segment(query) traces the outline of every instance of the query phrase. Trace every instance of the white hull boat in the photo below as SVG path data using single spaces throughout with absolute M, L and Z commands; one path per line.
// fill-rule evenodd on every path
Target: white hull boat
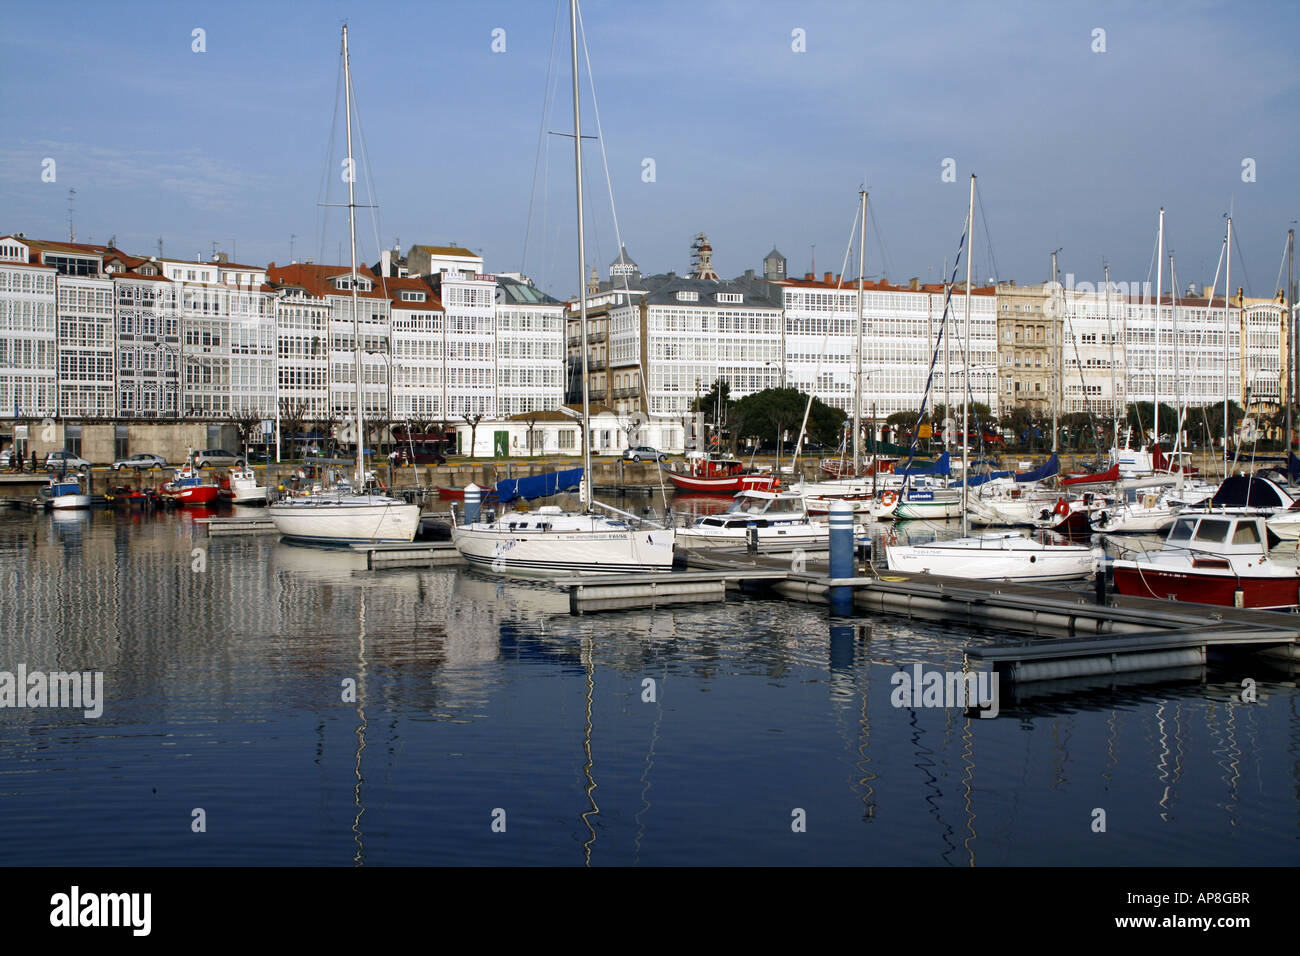
M 413 541 L 420 522 L 420 506 L 382 495 L 324 494 L 282 499 L 267 510 L 277 530 L 282 536 L 293 540 L 323 544 L 386 543 L 409 543 Z
M 789 551 L 801 548 L 823 549 L 829 546 L 830 526 L 811 521 L 802 498 L 795 492 L 744 491 L 738 494 L 735 502 L 726 513 L 699 517 L 692 526 L 677 531 L 677 542 L 685 551 L 727 547 L 744 547 L 748 544 L 751 527 L 757 536 L 758 550 L 763 551 Z M 859 525 L 855 530 L 855 538 L 862 539 L 867 534 Z
M 257 485 L 255 473 L 250 469 L 233 469 L 229 475 L 229 488 L 230 498 L 235 504 L 244 505 L 263 505 L 267 503 L 267 487 Z
M 962 513 L 961 491 L 949 489 L 929 490 L 913 490 L 909 489 L 901 494 L 893 513 L 895 520 L 943 520 L 960 517 Z
M 531 512 L 505 512 L 497 520 L 454 527 L 452 533 L 453 544 L 472 566 L 502 573 L 526 576 L 541 576 L 672 571 L 674 534 L 672 530 L 636 530 L 624 521 L 600 515 L 568 513 L 555 506 L 545 506 Z
M 998 532 L 920 545 L 892 545 L 886 548 L 887 566 L 892 571 L 933 574 L 982 580 L 1009 580 L 1048 582 L 1080 579 L 1096 572 L 1098 552 L 1089 546 L 1046 543 L 1028 538 L 1017 532 Z

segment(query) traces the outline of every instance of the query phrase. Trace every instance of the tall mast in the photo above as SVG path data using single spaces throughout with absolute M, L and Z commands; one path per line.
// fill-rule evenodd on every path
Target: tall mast
M 364 487 L 364 440 L 362 386 L 362 346 L 359 326 L 358 277 L 356 256 L 354 186 L 355 177 L 352 148 L 351 99 L 350 66 L 347 28 L 345 24 L 342 29 L 342 40 L 345 77 L 345 108 L 348 160 L 347 169 L 351 270 L 351 290 L 354 333 L 354 373 L 356 381 L 356 476 L 355 493 L 361 493 Z
M 1059 394 L 1061 382 L 1063 351 L 1063 320 L 1059 314 L 1059 303 L 1056 299 L 1058 290 L 1058 250 L 1052 252 L 1052 290 L 1053 300 L 1052 304 L 1053 326 L 1059 321 L 1060 325 L 1052 329 L 1051 339 L 1057 341 L 1053 349 L 1052 362 L 1055 367 L 1055 375 L 1053 376 L 1051 400 L 1052 406 L 1052 454 L 1058 453 L 1059 415 Z
M 854 440 L 854 463 L 853 472 L 855 477 L 861 473 L 861 459 L 860 438 L 861 424 L 863 345 L 863 311 L 865 256 L 865 230 L 867 210 L 867 192 L 860 189 L 860 249 L 857 306 L 857 337 L 853 418 Z
M 1297 342 L 1295 326 L 1295 304 L 1293 296 L 1294 282 L 1294 229 L 1288 229 L 1288 276 L 1284 298 L 1288 335 L 1288 393 L 1286 397 L 1286 431 L 1287 455 L 1292 454 L 1293 437 L 1293 426 L 1292 407 L 1296 400 L 1295 393 L 1300 381 L 1300 374 L 1297 374 L 1296 364 L 1297 352 L 1296 348 Z
M 1225 298 L 1224 345 L 1224 428 L 1223 433 L 1225 478 L 1228 472 L 1229 454 L 1228 450 L 1230 386 L 1229 381 L 1230 354 L 1229 343 L 1231 316 L 1231 264 L 1232 218 L 1230 214 L 1227 220 Z
M 579 73 L 576 0 L 570 0 L 571 42 L 575 159 L 579 292 L 580 334 L 582 365 L 583 414 L 582 418 L 583 478 L 580 484 L 580 499 L 585 510 L 591 502 L 591 468 L 589 409 L 589 365 L 587 341 L 587 312 L 582 171 Z
M 963 408 L 961 438 L 963 472 L 961 497 L 962 537 L 968 534 L 968 517 L 967 510 L 969 483 L 967 431 L 968 433 L 970 356 L 971 310 L 971 293 L 973 254 L 973 216 L 975 185 L 976 176 L 972 173 L 970 183 L 970 194 L 967 225 L 968 231 L 967 269 L 965 297 L 965 324 Z
M 1161 206 L 1159 214 L 1157 268 L 1157 285 L 1154 320 L 1153 405 L 1153 442 L 1159 441 L 1159 431 L 1158 396 L 1160 373 L 1160 345 L 1159 341 L 1162 297 L 1164 210 Z
M 1112 323 L 1110 307 L 1110 296 L 1109 265 L 1104 265 L 1105 289 L 1105 302 L 1108 336 L 1110 340 L 1109 358 L 1111 371 L 1112 405 L 1113 439 L 1114 459 L 1118 463 L 1118 431 L 1119 427 L 1118 394 L 1116 382 L 1115 349 L 1115 335 Z

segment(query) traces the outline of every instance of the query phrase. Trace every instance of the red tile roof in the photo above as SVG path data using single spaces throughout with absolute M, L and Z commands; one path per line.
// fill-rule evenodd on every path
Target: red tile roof
M 351 266 L 306 264 L 299 263 L 290 265 L 268 267 L 267 276 L 270 282 L 280 285 L 290 285 L 300 287 L 315 297 L 350 295 L 349 290 L 340 290 L 329 280 L 340 275 L 350 275 Z M 373 281 L 375 288 L 370 292 L 358 290 L 358 297 L 370 299 L 388 299 L 380 287 L 380 281 L 367 267 L 358 266 L 358 275 Z

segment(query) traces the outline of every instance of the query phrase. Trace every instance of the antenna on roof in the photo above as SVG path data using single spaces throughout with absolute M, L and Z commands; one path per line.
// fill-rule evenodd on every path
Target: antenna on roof
M 295 262 L 294 255 L 294 243 L 296 238 L 296 234 L 290 234 L 290 258 L 291 264 Z
M 76 238 L 75 234 L 74 219 L 74 203 L 76 191 L 75 188 L 70 188 L 68 192 L 68 217 L 70 242 L 75 242 Z

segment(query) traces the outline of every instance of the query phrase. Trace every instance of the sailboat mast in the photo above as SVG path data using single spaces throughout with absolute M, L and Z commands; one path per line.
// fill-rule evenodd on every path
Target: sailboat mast
M 1051 362 L 1056 367 L 1052 383 L 1052 453 L 1056 454 L 1058 450 L 1060 399 L 1063 354 L 1063 321 L 1058 312 L 1059 303 L 1057 299 L 1058 287 L 1058 249 L 1052 253 L 1053 334 L 1050 338 L 1056 342 L 1052 350 Z
M 853 449 L 854 458 L 853 473 L 855 477 L 861 473 L 861 449 L 860 445 L 862 392 L 864 284 L 866 219 L 867 211 L 867 192 L 860 189 L 860 247 L 857 307 L 856 354 L 853 419 L 853 432 L 854 436 Z
M 1161 354 L 1160 343 L 1161 311 L 1162 299 L 1164 210 L 1161 206 L 1159 214 L 1157 268 L 1157 284 L 1154 320 L 1153 350 L 1154 354 L 1153 373 L 1153 443 L 1160 441 L 1158 393 L 1160 376 L 1160 360 Z
M 580 499 L 585 510 L 591 504 L 591 463 L 589 411 L 590 404 L 586 284 L 583 192 L 580 111 L 579 71 L 576 0 L 570 0 L 573 103 L 577 226 L 580 329 L 580 349 L 582 360 L 583 413 L 582 418 L 583 478 L 580 484 Z
M 1300 379 L 1296 366 L 1296 344 L 1294 288 L 1294 229 L 1289 229 L 1288 234 L 1288 274 L 1285 295 L 1288 343 L 1288 393 L 1286 397 L 1286 437 L 1288 461 L 1293 448 L 1293 422 L 1292 407 L 1296 401 L 1295 392 Z
M 345 78 L 345 111 L 348 159 L 347 170 L 351 271 L 351 290 L 354 338 L 354 373 L 356 381 L 356 408 L 355 412 L 356 434 L 356 478 L 355 493 L 361 494 L 364 486 L 364 440 L 361 361 L 362 347 L 359 324 L 358 279 L 356 256 L 354 186 L 355 174 L 352 150 L 352 128 L 350 67 L 347 26 L 342 27 L 342 42 Z
M 1119 425 L 1118 394 L 1116 382 L 1115 347 L 1115 337 L 1110 308 L 1110 294 L 1109 265 L 1104 265 L 1105 291 L 1105 302 L 1107 325 L 1107 333 L 1110 340 L 1109 359 L 1111 370 L 1112 406 L 1113 438 L 1113 459 L 1118 463 L 1118 435 Z
M 1228 449 L 1230 388 L 1229 381 L 1230 354 L 1229 345 L 1231 314 L 1230 304 L 1231 300 L 1231 259 L 1232 237 L 1232 218 L 1229 214 L 1227 220 L 1225 298 L 1224 344 L 1224 427 L 1223 431 L 1224 473 L 1226 478 L 1228 471 L 1229 453 Z
M 968 515 L 967 511 L 969 484 L 968 445 L 967 437 L 969 408 L 969 397 L 971 314 L 971 295 L 973 252 L 973 213 L 976 176 L 972 173 L 970 183 L 970 196 L 968 210 L 968 246 L 965 300 L 965 336 L 963 361 L 965 370 L 964 377 L 962 427 L 961 433 L 962 467 L 961 509 L 962 521 L 962 538 L 968 534 Z

